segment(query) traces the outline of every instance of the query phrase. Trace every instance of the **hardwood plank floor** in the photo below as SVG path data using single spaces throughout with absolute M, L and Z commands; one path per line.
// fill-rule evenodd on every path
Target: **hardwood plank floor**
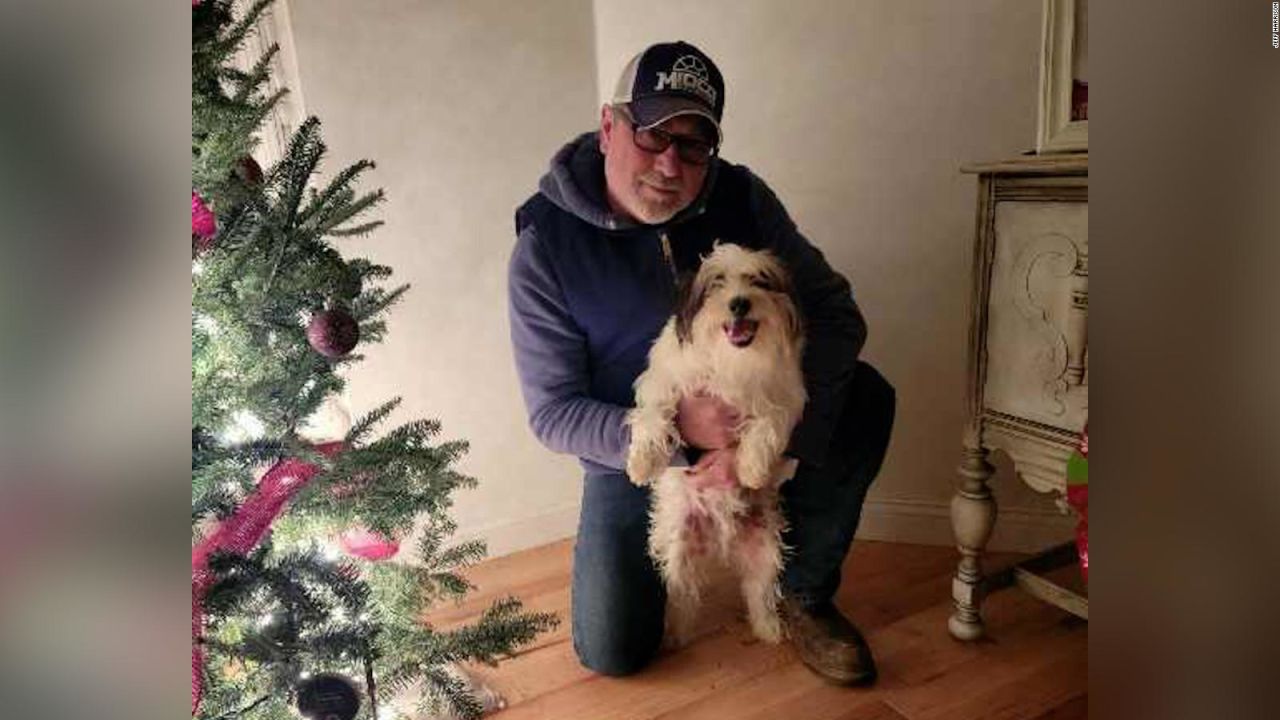
M 845 562 L 844 581 L 836 601 L 861 627 L 875 651 L 881 678 L 872 689 L 850 689 L 828 685 L 804 668 L 789 645 L 769 646 L 751 636 L 732 582 L 725 582 L 709 594 L 697 637 L 687 648 L 662 654 L 646 671 L 628 678 L 603 678 L 580 667 L 570 638 L 569 589 L 573 541 L 569 539 L 483 563 L 465 573 L 476 588 L 462 603 L 433 610 L 426 619 L 442 629 L 470 621 L 497 598 L 515 594 L 532 610 L 555 612 L 563 620 L 559 627 L 496 668 L 473 667 L 476 674 L 505 697 L 508 707 L 492 716 L 496 720 L 548 719 L 561 720 L 710 720 L 722 717 L 737 720 L 931 720 L 977 718 L 1064 720 L 1087 717 L 1087 624 L 1012 587 L 993 593 L 983 606 L 989 637 L 974 643 L 959 643 L 948 635 L 945 623 L 951 609 L 949 590 L 957 555 L 952 548 L 876 542 L 856 542 Z M 995 554 L 984 560 L 988 569 L 1015 561 L 1020 556 Z M 1057 573 L 1064 578 L 1077 571 L 1066 567 Z

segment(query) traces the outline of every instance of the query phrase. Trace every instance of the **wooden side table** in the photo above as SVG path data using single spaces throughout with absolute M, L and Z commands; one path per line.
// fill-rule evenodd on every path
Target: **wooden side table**
M 997 520 L 997 505 L 987 484 L 995 468 L 987 461 L 991 450 L 1001 450 L 1011 458 L 1018 478 L 1039 492 L 1065 494 L 1067 458 L 1076 446 L 1087 417 L 1088 363 L 1087 331 L 1088 288 L 1088 154 L 1025 156 L 1008 161 L 964 166 L 961 171 L 978 175 L 978 201 L 973 264 L 967 394 L 969 415 L 963 437 L 964 452 L 950 513 L 960 558 L 952 586 L 954 612 L 947 623 L 952 636 L 962 640 L 977 639 L 984 631 L 980 609 L 985 588 L 981 557 Z M 1021 586 L 1045 590 L 1025 570 L 1013 572 Z

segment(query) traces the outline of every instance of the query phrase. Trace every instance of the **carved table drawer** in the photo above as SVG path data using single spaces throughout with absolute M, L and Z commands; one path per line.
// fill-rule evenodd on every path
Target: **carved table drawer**
M 984 632 L 980 615 L 982 571 L 979 560 L 996 522 L 996 504 L 987 484 L 994 470 L 987 458 L 990 451 L 1000 449 L 1009 455 L 1019 478 L 1038 492 L 1065 492 L 1067 459 L 1076 445 L 1088 417 L 1088 157 L 1084 154 L 1033 157 L 963 168 L 978 175 L 979 187 L 973 262 L 968 384 L 969 417 L 964 434 L 964 460 L 959 470 L 961 480 L 952 503 L 952 523 L 961 557 L 953 585 L 954 613 L 948 623 L 953 636 L 971 640 Z

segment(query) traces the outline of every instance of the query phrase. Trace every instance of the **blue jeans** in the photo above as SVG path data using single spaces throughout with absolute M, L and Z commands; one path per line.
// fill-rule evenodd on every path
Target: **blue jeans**
M 665 589 L 647 551 L 649 490 L 634 486 L 623 473 L 588 475 L 585 479 L 572 576 L 572 636 L 576 653 L 584 667 L 606 675 L 623 676 L 640 670 L 656 656 L 663 634 Z M 782 580 L 783 592 L 808 605 L 831 600 L 840 584 L 842 564 L 852 542 L 866 493 L 878 472 L 886 451 L 895 413 L 895 394 L 891 385 L 871 366 L 859 361 L 823 467 L 800 463 L 796 477 L 783 486 L 783 508 L 791 527 L 782 539 L 794 552 L 789 556 Z

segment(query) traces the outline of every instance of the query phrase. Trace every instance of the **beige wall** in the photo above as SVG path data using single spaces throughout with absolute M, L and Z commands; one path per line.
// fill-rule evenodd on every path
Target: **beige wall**
M 491 553 L 498 554 L 572 534 L 580 484 L 576 462 L 546 453 L 527 430 L 509 344 L 505 295 L 507 262 L 513 242 L 513 209 L 531 193 L 553 150 L 595 116 L 595 76 L 590 0 L 541 0 L 527 3 L 502 0 L 410 1 L 290 0 L 289 11 L 307 112 L 320 116 L 331 153 L 329 169 L 365 156 L 378 162 L 370 180 L 387 190 L 388 201 L 377 212 L 387 223 L 371 239 L 343 241 L 342 247 L 392 266 L 399 281 L 414 285 L 404 302 L 390 313 L 388 338 L 382 345 L 363 348 L 368 358 L 351 373 L 350 404 L 359 413 L 396 394 L 405 397 L 397 418 L 433 417 L 442 421 L 446 437 L 468 439 L 472 448 L 461 469 L 480 480 L 479 489 L 459 493 L 454 513 L 462 536 L 492 535 Z
M 505 304 L 505 266 L 513 240 L 511 210 L 533 190 L 550 154 L 567 138 L 593 124 L 625 61 L 648 42 L 686 38 L 715 57 L 727 80 L 725 157 L 752 167 L 773 186 L 807 235 L 851 281 L 872 330 L 865 354 L 899 387 L 899 416 L 890 454 L 864 517 L 862 536 L 949 543 L 947 508 L 959 452 L 975 180 L 957 173 L 961 162 L 1012 156 L 1034 143 L 1041 3 L 1016 0 L 893 2 L 724 0 L 699 2 L 594 0 L 444 2 L 291 0 L 290 11 L 307 111 L 320 115 L 335 163 L 369 156 L 380 164 L 373 177 L 390 195 L 381 215 L 389 223 L 373 238 L 350 245 L 391 266 L 415 289 L 391 316 L 389 337 L 352 376 L 351 403 L 358 411 L 396 393 L 406 397 L 402 418 L 429 416 L 443 421 L 447 435 L 472 441 L 464 470 L 480 479 L 481 488 L 459 495 L 455 515 L 464 536 L 485 535 L 495 555 L 573 533 L 580 478 L 575 463 L 542 450 L 527 429 L 509 348 Z M 1052 504 L 1017 485 L 1003 465 L 995 483 L 1002 514 L 993 546 L 1036 546 L 1067 526 L 1045 516 Z

